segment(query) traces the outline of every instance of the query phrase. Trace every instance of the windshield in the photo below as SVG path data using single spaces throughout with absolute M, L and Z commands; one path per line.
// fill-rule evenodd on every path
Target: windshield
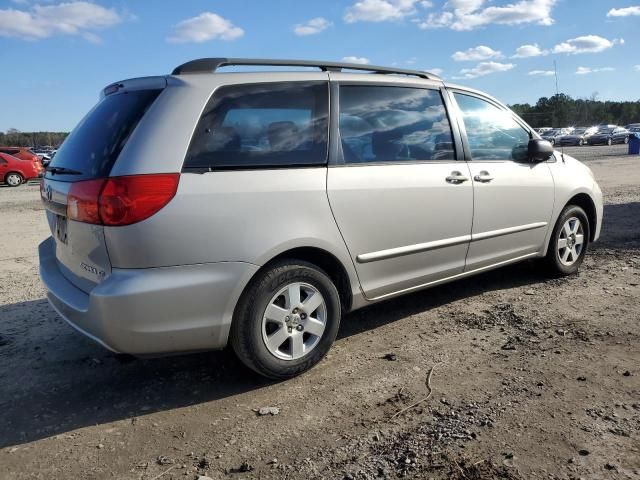
M 586 129 L 575 129 L 573 132 L 574 135 L 580 135 L 586 132 Z
M 612 128 L 603 128 L 598 130 L 598 133 L 608 133 L 606 134 L 613 132 L 614 129 Z
M 67 138 L 57 152 L 48 169 L 47 177 L 54 175 L 56 179 L 73 181 L 107 177 L 119 154 L 136 126 L 144 114 L 159 94 L 161 90 L 133 90 L 107 96 L 99 101 L 97 105 L 85 116 Z

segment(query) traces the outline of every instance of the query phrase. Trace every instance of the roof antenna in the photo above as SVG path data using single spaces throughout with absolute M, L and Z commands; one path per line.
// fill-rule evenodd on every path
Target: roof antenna
M 555 59 L 554 61 L 554 72 L 555 76 L 556 94 L 556 105 L 559 100 L 559 84 L 558 80 L 557 63 Z M 564 152 L 564 150 L 562 142 L 560 142 L 561 156 L 563 163 L 565 163 Z M 557 119 L 557 114 L 556 117 Z

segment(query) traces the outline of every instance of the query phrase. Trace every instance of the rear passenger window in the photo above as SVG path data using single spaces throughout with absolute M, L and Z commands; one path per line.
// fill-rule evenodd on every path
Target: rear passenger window
M 467 134 L 472 160 L 521 160 L 527 158 L 527 150 L 530 137 L 529 133 L 515 121 L 511 114 L 482 99 L 464 94 L 454 93 L 455 98 L 462 113 Z
M 436 90 L 400 87 L 376 86 L 353 86 L 345 85 L 340 87 L 340 115 L 339 124 L 344 163 L 391 162 L 441 160 L 455 160 L 455 154 L 451 129 L 440 92 Z
M 217 90 L 207 105 L 194 133 L 185 162 L 184 168 L 207 168 L 214 169 L 237 168 L 259 168 L 297 166 L 325 165 L 327 161 L 328 111 L 328 83 L 323 82 L 278 83 L 226 86 Z

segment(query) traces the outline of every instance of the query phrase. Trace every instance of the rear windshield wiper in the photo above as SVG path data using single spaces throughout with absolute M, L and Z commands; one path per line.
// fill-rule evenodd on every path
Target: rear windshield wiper
M 53 175 L 57 174 L 78 175 L 84 174 L 80 171 L 67 168 L 63 167 L 56 167 L 48 166 L 44 169 L 48 172 L 52 173 Z

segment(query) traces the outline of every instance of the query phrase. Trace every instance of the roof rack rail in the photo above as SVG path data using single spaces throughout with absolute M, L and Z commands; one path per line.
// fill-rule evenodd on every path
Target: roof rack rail
M 340 72 L 344 69 L 349 70 L 365 71 L 373 73 L 392 74 L 399 74 L 419 77 L 424 79 L 441 80 L 437 75 L 427 72 L 416 70 L 402 69 L 355 63 L 314 61 L 302 60 L 268 59 L 232 58 L 202 58 L 187 62 L 177 67 L 173 70 L 172 75 L 178 75 L 188 73 L 216 72 L 220 67 L 229 66 L 278 66 L 301 67 L 314 67 L 324 71 Z

